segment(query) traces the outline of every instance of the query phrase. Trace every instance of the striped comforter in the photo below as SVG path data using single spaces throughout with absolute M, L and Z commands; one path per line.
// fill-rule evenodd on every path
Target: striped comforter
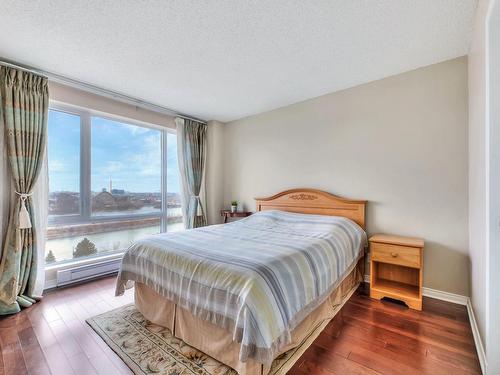
M 240 358 L 243 362 L 250 358 L 265 364 L 270 364 L 280 350 L 291 341 L 291 331 L 313 310 L 322 303 L 349 272 L 362 254 L 366 243 L 366 233 L 349 218 L 298 214 L 279 211 L 263 211 L 236 222 L 173 233 L 154 235 L 138 241 L 130 247 L 124 256 L 117 282 L 116 295 L 120 295 L 135 281 L 143 283 L 198 317 L 211 322 L 232 332 L 234 340 L 241 344 Z

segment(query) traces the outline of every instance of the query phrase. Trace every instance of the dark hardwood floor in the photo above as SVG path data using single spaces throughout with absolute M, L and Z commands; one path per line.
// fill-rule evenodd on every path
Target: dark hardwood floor
M 479 374 L 480 369 L 465 307 L 431 299 L 424 299 L 424 311 L 418 312 L 393 303 L 372 300 L 358 291 L 299 360 L 289 373 L 296 375 L 316 374 L 320 375 L 345 374 Z M 0 318 L 0 374 L 16 375 L 29 374 L 85 375 L 90 374 L 132 374 L 129 369 L 85 322 L 86 318 L 133 301 L 133 292 L 128 290 L 124 297 L 114 298 L 114 277 L 103 279 L 76 286 L 54 291 L 46 295 L 43 301 L 16 315 Z

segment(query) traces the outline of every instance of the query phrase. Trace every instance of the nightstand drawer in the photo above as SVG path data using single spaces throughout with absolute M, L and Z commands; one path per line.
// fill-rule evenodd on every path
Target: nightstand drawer
M 417 268 L 421 268 L 421 257 L 420 248 L 397 245 L 378 243 L 371 243 L 371 260 L 400 265 L 408 267 Z

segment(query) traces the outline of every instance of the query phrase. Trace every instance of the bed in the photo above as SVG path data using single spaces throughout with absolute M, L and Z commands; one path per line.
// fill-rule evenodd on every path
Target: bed
M 135 305 L 148 320 L 170 329 L 175 336 L 234 369 L 241 375 L 260 375 L 284 373 L 336 314 L 362 280 L 364 249 L 366 245 L 365 222 L 365 201 L 343 199 L 322 191 L 307 189 L 293 189 L 265 198 L 256 199 L 257 213 L 240 221 L 170 234 L 150 236 L 135 243 L 125 254 L 117 281 L 116 295 L 121 294 L 135 283 Z M 284 365 L 274 359 L 292 352 Z

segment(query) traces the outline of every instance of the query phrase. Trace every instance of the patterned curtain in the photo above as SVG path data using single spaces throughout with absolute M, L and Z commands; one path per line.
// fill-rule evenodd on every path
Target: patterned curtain
M 177 132 L 177 145 L 179 165 L 182 187 L 182 199 L 183 213 L 186 229 L 196 228 L 207 225 L 207 219 L 200 195 L 205 171 L 207 125 L 202 123 L 187 119 L 176 118 Z
M 29 307 L 39 299 L 34 293 L 38 264 L 38 251 L 44 250 L 37 248 L 36 235 L 36 225 L 31 195 L 36 182 L 40 173 L 46 147 L 48 108 L 49 99 L 47 78 L 9 67 L 0 66 L 0 131 L 5 131 L 5 141 L 7 148 L 8 163 L 16 195 L 9 214 L 9 222 L 0 262 L 0 315 L 19 312 L 21 307 Z

